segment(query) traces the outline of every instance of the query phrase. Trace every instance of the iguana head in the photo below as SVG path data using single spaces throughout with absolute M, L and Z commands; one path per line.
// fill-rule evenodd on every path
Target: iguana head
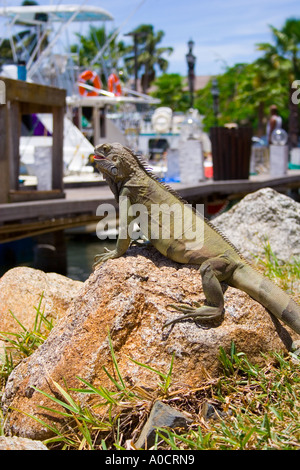
M 132 170 L 132 165 L 131 160 L 133 156 L 130 150 L 118 143 L 107 143 L 96 146 L 94 150 L 94 161 L 96 162 L 98 169 L 102 172 L 104 176 L 109 178 L 116 182 L 120 182 L 126 179 L 130 174 Z

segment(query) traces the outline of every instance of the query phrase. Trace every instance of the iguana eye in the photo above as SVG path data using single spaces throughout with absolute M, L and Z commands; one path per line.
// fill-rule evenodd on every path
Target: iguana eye
M 112 161 L 115 162 L 119 159 L 118 158 L 117 156 L 112 156 Z

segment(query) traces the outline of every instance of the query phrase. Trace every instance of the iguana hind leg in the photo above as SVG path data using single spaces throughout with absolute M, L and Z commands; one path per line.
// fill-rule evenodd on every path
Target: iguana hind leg
M 230 267 L 230 260 L 225 256 L 223 257 L 213 258 L 204 262 L 200 268 L 200 272 L 202 279 L 203 291 L 207 301 L 207 305 L 200 306 L 200 303 L 194 302 L 195 307 L 187 304 L 169 305 L 172 307 L 181 312 L 183 315 L 172 320 L 166 323 L 164 327 L 177 322 L 190 318 L 197 320 L 206 320 L 215 319 L 222 316 L 224 305 L 224 297 L 218 274 L 221 272 L 228 272 L 228 268 Z

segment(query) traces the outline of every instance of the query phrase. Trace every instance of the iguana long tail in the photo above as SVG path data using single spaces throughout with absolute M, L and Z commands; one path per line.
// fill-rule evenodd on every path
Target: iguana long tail
M 235 270 L 230 281 L 230 285 L 244 291 L 260 303 L 274 315 L 285 323 L 300 335 L 300 306 L 285 292 L 267 278 L 256 271 L 250 265 L 242 265 Z

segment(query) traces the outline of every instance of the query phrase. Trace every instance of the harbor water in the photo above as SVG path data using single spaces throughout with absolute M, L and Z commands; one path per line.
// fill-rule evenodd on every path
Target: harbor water
M 112 250 L 115 246 L 117 240 L 99 240 L 95 233 L 77 233 L 73 234 L 67 233 L 63 233 L 59 245 L 54 246 L 50 239 L 32 238 L 26 238 L 13 242 L 5 243 L 0 245 L 0 277 L 4 275 L 6 271 L 15 267 L 25 266 L 42 270 L 46 272 L 56 272 L 75 280 L 85 281 L 93 271 L 94 257 L 98 254 L 103 252 L 105 247 Z

